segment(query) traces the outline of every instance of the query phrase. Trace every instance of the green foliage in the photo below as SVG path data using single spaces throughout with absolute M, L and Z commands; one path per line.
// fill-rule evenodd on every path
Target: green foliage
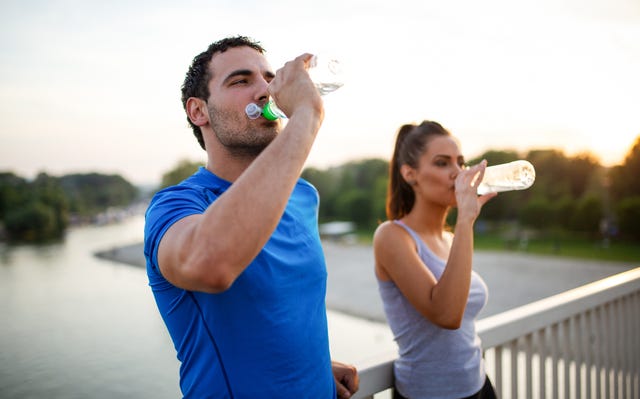
M 518 239 L 514 242 L 506 239 L 504 235 L 497 233 L 490 233 L 476 234 L 474 243 L 475 250 L 484 250 L 495 251 L 512 250 L 535 254 L 587 259 L 592 260 L 597 259 L 636 263 L 640 257 L 640 246 L 634 241 L 621 239 L 613 240 L 596 239 L 575 233 L 565 232 L 556 232 L 552 234 L 543 234 L 531 236 L 526 240 Z
M 370 226 L 370 222 L 372 211 L 372 197 L 369 196 L 367 192 L 359 189 L 346 191 L 343 195 L 337 197 L 335 205 L 336 217 L 340 220 L 344 220 L 353 221 L 358 227 L 366 227 Z
M 163 188 L 175 185 L 179 183 L 190 176 L 197 171 L 197 170 L 202 164 L 202 163 L 185 160 L 181 160 L 173 169 L 164 174 L 163 174 L 160 188 Z
M 640 238 L 637 199 L 621 202 L 625 198 L 632 196 L 640 198 L 640 159 L 640 136 L 622 164 L 609 170 L 603 168 L 592 155 L 584 154 L 568 157 L 562 151 L 551 149 L 535 149 L 523 154 L 510 150 L 489 150 L 477 158 L 469 160 L 468 164 L 473 165 L 486 158 L 490 166 L 525 158 L 536 167 L 536 180 L 533 186 L 526 190 L 501 193 L 484 206 L 478 224 L 488 233 L 505 225 L 516 226 L 519 231 L 531 230 L 548 237 L 556 236 L 560 232 L 588 237 L 600 237 L 603 221 L 609 219 L 615 210 L 621 232 L 627 236 Z M 386 193 L 388 182 L 388 161 L 380 159 L 363 159 L 323 170 L 311 167 L 305 169 L 301 175 L 318 189 L 320 196 L 319 218 L 321 222 L 337 221 L 341 220 L 354 222 L 359 231 L 373 230 L 385 218 Z M 175 169 L 163 176 L 163 185 L 176 184 L 193 173 L 200 164 L 183 160 Z M 456 210 L 452 209 L 447 218 L 447 224 L 455 226 Z
M 107 175 L 95 173 L 88 174 L 77 174 L 65 175 L 59 179 L 61 187 L 63 188 L 70 202 L 70 212 L 81 217 L 88 217 L 94 215 L 111 207 L 123 207 L 132 203 L 138 196 L 138 189 L 119 175 Z
M 635 239 L 640 239 L 640 196 L 631 196 L 620 201 L 616 208 L 616 212 L 618 220 L 620 232 L 623 234 Z
M 574 199 L 588 194 L 590 187 L 595 187 L 597 192 L 602 193 L 603 189 L 604 175 L 603 170 L 598 161 L 588 154 L 583 154 L 568 158 L 567 163 L 566 178 L 565 182 L 569 187 L 569 193 Z
M 41 204 L 49 209 L 53 214 L 53 227 L 49 232 L 49 237 L 59 237 L 64 233 L 69 221 L 69 200 L 58 179 L 47 175 L 48 174 L 40 173 L 32 184 L 32 186 L 37 194 L 35 196 Z
M 17 241 L 42 241 L 60 237 L 60 227 L 54 209 L 38 201 L 32 201 L 17 208 L 6 216 L 5 221 L 5 227 L 11 239 Z
M 604 213 L 604 207 L 601 198 L 605 193 L 603 174 L 603 169 L 591 155 L 581 154 L 574 157 L 567 157 L 559 150 L 532 150 L 523 156 L 513 151 L 490 151 L 469 163 L 474 164 L 485 158 L 490 165 L 509 162 L 518 159 L 528 159 L 536 168 L 536 180 L 533 186 L 527 190 L 502 193 L 484 206 L 480 220 L 495 222 L 519 221 L 523 226 L 544 230 L 560 228 L 597 233 Z
M 611 169 L 610 174 L 611 193 L 614 201 L 618 201 L 626 197 L 640 196 L 640 136 L 638 136 L 635 141 L 632 147 L 626 156 L 623 164 L 615 167 Z
M 588 233 L 599 233 L 601 221 L 602 221 L 604 214 L 602 201 L 599 196 L 593 195 L 586 195 L 579 200 L 570 220 L 569 228 L 574 231 L 578 231 Z
M 68 224 L 68 202 L 64 192 L 57 179 L 42 173 L 31 183 L 11 173 L 1 173 L 0 178 L 0 220 L 3 221 L 7 236 L 12 240 L 27 241 L 41 241 L 61 237 Z
M 380 159 L 364 159 L 366 160 L 353 161 L 346 164 L 323 171 L 315 168 L 306 168 L 301 176 L 317 188 L 321 198 L 319 215 L 321 221 L 342 220 L 353 221 L 359 229 L 367 229 L 375 227 L 378 222 L 385 219 L 385 212 L 386 190 L 388 182 L 388 162 Z
M 575 216 L 574 215 L 576 211 L 576 201 L 568 195 L 567 195 L 554 202 L 550 211 L 553 213 L 550 215 L 554 220 L 553 225 L 557 227 L 569 228 Z
M 18 241 L 41 241 L 61 238 L 69 224 L 71 215 L 86 219 L 111 207 L 123 207 L 132 203 L 137 197 L 137 189 L 120 176 L 101 175 L 96 173 L 67 175 L 59 178 L 42 173 L 30 182 L 9 172 L 0 173 L 0 225 L 8 239 Z
M 0 175 L 0 220 L 4 220 L 8 213 L 17 204 L 25 203 L 29 197 L 28 184 L 26 180 L 10 172 L 2 172 Z
M 536 168 L 536 180 L 533 186 L 527 191 L 531 197 L 539 196 L 543 196 L 551 201 L 555 201 L 566 196 L 577 199 L 584 195 L 590 185 L 592 177 L 597 176 L 596 171 L 601 168 L 597 161 L 588 155 L 581 155 L 574 157 L 567 157 L 561 152 L 557 150 L 532 150 L 527 154 L 525 159 L 529 160 Z
M 572 157 L 565 156 L 560 150 L 530 150 L 525 156 L 513 151 L 489 151 L 468 162 L 471 166 L 485 159 L 492 165 L 523 159 L 529 160 L 536 167 L 536 180 L 533 186 L 527 190 L 502 193 L 485 205 L 479 219 L 487 226 L 496 226 L 504 223 L 517 221 L 524 227 L 545 231 L 561 229 L 595 235 L 600 234 L 600 226 L 605 215 L 606 182 L 604 169 L 591 155 L 583 154 Z M 343 220 L 353 221 L 361 229 L 375 227 L 378 222 L 385 219 L 386 188 L 388 183 L 388 162 L 378 159 L 370 159 L 349 163 L 323 171 L 315 168 L 305 169 L 302 176 L 316 186 L 321 195 L 320 221 Z M 455 225 L 456 212 L 453 208 L 447 219 L 448 224 Z
M 551 227 L 553 223 L 553 210 L 551 202 L 545 198 L 539 197 L 531 200 L 522 206 L 519 215 L 519 220 L 523 225 L 532 227 L 538 229 L 545 229 Z

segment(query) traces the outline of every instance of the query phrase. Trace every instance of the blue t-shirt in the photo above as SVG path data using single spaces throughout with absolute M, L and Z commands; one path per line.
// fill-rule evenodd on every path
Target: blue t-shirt
M 399 348 L 399 357 L 394 363 L 395 385 L 401 395 L 412 398 L 460 398 L 473 395 L 482 388 L 486 377 L 480 339 L 475 330 L 475 319 L 487 302 L 487 287 L 481 277 L 472 271 L 470 290 L 467 303 L 460 328 L 452 330 L 442 328 L 432 323 L 418 312 L 402 293 L 393 281 L 378 281 L 379 288 L 388 322 Z M 393 221 L 408 231 L 415 241 L 418 254 L 424 264 L 434 275 L 436 279 L 440 279 L 446 267 L 446 261 L 436 256 L 412 229 L 400 221 Z
M 327 271 L 317 227 L 318 193 L 314 187 L 302 179 L 298 181 L 279 224 L 262 250 L 227 291 L 216 294 L 187 291 L 174 286 L 161 275 L 157 262 L 157 250 L 163 235 L 172 224 L 185 216 L 201 213 L 232 185 L 216 176 L 203 167 L 179 185 L 161 190 L 153 198 L 146 213 L 145 234 L 145 253 L 149 283 L 162 317 L 169 331 L 180 361 L 180 387 L 185 398 L 274 398 L 293 397 L 336 398 L 335 385 L 331 368 L 325 300 Z

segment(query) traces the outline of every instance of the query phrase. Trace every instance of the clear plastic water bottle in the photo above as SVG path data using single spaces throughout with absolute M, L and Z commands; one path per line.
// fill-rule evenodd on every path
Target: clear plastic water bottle
M 311 58 L 308 72 L 310 76 L 321 96 L 332 92 L 343 86 L 343 73 L 341 65 L 339 61 L 333 58 L 319 57 L 315 55 Z M 275 120 L 281 118 L 286 118 L 286 116 L 277 106 L 273 100 L 270 100 L 263 108 L 254 103 L 250 103 L 245 107 L 245 112 L 250 119 L 256 119 L 262 115 L 269 120 Z
M 484 177 L 477 189 L 477 194 L 482 195 L 493 192 L 501 192 L 515 190 L 523 190 L 531 187 L 535 180 L 535 170 L 532 164 L 525 160 L 518 160 L 512 162 L 486 167 Z

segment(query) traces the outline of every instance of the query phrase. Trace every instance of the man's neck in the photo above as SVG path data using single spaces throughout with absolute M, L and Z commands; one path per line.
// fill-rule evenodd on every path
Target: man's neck
M 255 160 L 256 156 L 237 156 L 228 153 L 224 154 L 210 154 L 207 163 L 206 168 L 217 176 L 230 182 L 236 181 L 241 175 L 251 164 Z

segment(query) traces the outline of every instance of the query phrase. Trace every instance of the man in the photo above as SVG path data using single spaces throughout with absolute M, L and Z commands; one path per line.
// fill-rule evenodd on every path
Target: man
M 194 59 L 182 86 L 182 101 L 196 138 L 207 154 L 207 165 L 178 185 L 158 192 L 147 209 L 145 231 L 145 254 L 150 285 L 181 362 L 180 375 L 181 389 L 185 398 L 322 398 L 349 397 L 358 389 L 358 377 L 354 367 L 330 361 L 325 303 L 326 267 L 317 229 L 318 192 L 299 176 L 324 117 L 322 100 L 306 72 L 311 55 L 304 54 L 289 62 L 274 74 L 264 56 L 263 47 L 245 37 L 239 36 L 219 40 Z M 281 121 L 269 121 L 262 117 L 251 121 L 244 113 L 247 103 L 265 104 L 271 96 L 289 117 L 284 129 Z

